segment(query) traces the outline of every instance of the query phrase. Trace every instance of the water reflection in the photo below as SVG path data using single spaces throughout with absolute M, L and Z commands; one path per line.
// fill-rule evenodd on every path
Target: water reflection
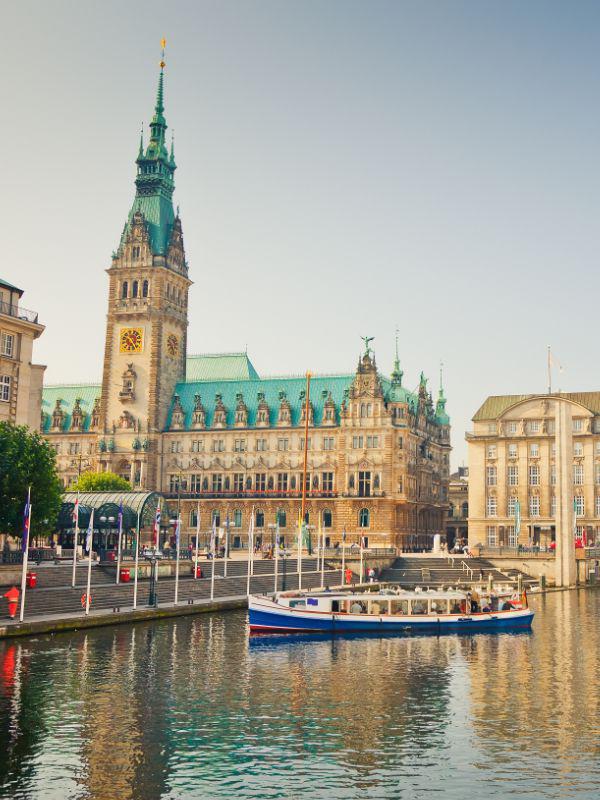
M 216 615 L 0 643 L 0 796 L 18 798 L 174 798 L 421 797 L 442 791 L 444 797 L 459 798 L 475 793 L 483 797 L 592 797 L 598 781 L 600 676 L 598 667 L 600 592 L 569 592 L 537 598 L 534 634 L 461 637 L 295 639 L 276 645 L 270 642 L 249 645 L 243 614 Z

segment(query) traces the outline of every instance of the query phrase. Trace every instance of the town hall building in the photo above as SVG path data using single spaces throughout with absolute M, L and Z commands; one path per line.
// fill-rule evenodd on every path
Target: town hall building
M 423 374 L 415 391 L 405 389 L 396 346 L 396 358 L 389 378 L 380 373 L 368 338 L 355 369 L 341 374 L 312 376 L 308 404 L 305 376 L 260 377 L 246 352 L 188 356 L 188 292 L 191 285 L 181 222 L 173 204 L 175 161 L 173 146 L 167 148 L 163 97 L 164 65 L 161 61 L 156 105 L 147 146 L 140 140 L 133 204 L 109 268 L 108 311 L 102 380 L 99 384 L 47 386 L 43 391 L 42 430 L 56 450 L 58 467 L 65 489 L 85 470 L 118 472 L 136 489 L 155 490 L 180 501 L 184 532 L 195 530 L 199 513 L 202 532 L 229 522 L 231 531 L 246 532 L 253 513 L 257 534 L 269 534 L 277 523 L 291 543 L 300 511 L 307 413 L 306 516 L 309 526 L 322 525 L 332 545 L 340 541 L 345 530 L 349 542 L 365 535 L 370 546 L 395 546 L 411 549 L 430 548 L 435 533 L 444 534 L 448 500 L 450 425 L 442 383 L 435 404 Z

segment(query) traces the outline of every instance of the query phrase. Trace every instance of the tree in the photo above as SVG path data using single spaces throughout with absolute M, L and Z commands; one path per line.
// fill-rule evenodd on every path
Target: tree
M 69 487 L 69 491 L 93 492 L 108 491 L 131 491 L 131 485 L 127 480 L 112 472 L 103 472 L 99 473 L 93 472 L 83 472 L 73 485 Z
M 31 535 L 35 536 L 45 534 L 54 529 L 61 504 L 62 487 L 56 471 L 56 453 L 47 441 L 38 433 L 31 430 L 25 426 L 18 426 L 5 422 L 0 422 L 0 531 L 21 537 L 23 530 L 23 512 L 29 486 L 31 491 L 32 514 L 31 519 Z

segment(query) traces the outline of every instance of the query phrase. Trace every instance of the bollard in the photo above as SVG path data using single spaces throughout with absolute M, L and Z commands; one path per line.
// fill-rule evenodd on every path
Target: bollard
M 539 583 L 541 591 L 545 591 L 546 587 L 546 578 L 545 574 L 541 574 L 540 576 Z

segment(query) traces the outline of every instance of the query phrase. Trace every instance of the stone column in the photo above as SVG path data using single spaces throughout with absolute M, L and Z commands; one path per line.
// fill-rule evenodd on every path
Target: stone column
M 574 586 L 576 582 L 576 562 L 575 557 L 573 491 L 573 457 L 572 414 L 570 404 L 566 401 L 557 399 L 555 403 L 556 412 L 555 419 L 555 431 L 556 451 L 555 455 L 556 473 L 556 535 L 555 578 L 556 586 Z

